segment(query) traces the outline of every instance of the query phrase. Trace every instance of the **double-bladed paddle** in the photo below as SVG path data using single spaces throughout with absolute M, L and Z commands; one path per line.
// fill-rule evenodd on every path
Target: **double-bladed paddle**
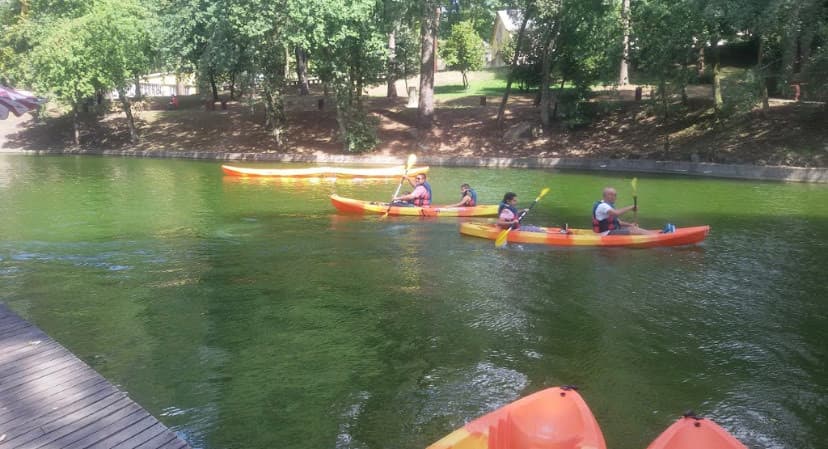
M 382 217 L 383 218 L 387 217 L 393 204 L 394 198 L 396 198 L 400 190 L 403 183 L 407 176 L 407 173 L 410 169 L 416 162 L 417 157 L 412 152 L 408 157 L 405 167 L 404 172 L 396 189 L 390 201 L 387 209 Z
M 518 218 L 518 223 L 520 223 L 526 215 L 539 201 L 543 197 L 551 190 L 547 187 L 542 190 L 538 196 L 531 205 L 520 214 Z M 510 225 L 510 227 L 502 231 L 497 237 L 495 241 L 495 247 L 501 247 L 505 245 L 507 241 L 509 232 L 512 230 L 514 225 Z

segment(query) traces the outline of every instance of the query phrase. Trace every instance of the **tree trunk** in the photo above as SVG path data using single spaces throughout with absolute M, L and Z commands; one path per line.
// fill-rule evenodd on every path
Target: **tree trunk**
M 721 88 L 720 58 L 720 50 L 718 44 L 718 37 L 713 38 L 713 59 L 714 57 L 713 66 L 713 90 L 714 108 L 717 114 L 720 112 L 723 104 L 723 100 Z
M 760 96 L 762 100 L 762 111 L 766 114 L 769 110 L 769 101 L 766 71 L 763 64 L 765 45 L 765 40 L 762 34 L 758 35 L 759 42 L 757 60 L 757 76 L 759 77 L 760 89 Z
M 80 144 L 80 133 L 78 103 L 79 102 L 75 101 L 72 108 L 73 128 L 73 132 L 74 144 L 79 147 Z
M 704 53 L 705 47 L 704 43 L 700 41 L 699 46 L 697 58 L 697 76 L 700 80 L 703 77 L 705 69 L 705 57 Z
M 126 95 L 126 89 L 119 87 L 117 90 L 119 95 L 123 111 L 124 111 L 126 116 L 129 130 L 130 134 L 130 142 L 134 145 L 139 143 L 139 137 L 136 128 L 133 115 L 131 109 L 131 104 L 129 100 Z
M 309 89 L 307 75 L 307 53 L 300 47 L 296 47 L 295 51 L 296 61 L 296 70 L 300 96 L 305 96 L 309 95 Z
M 265 80 L 263 92 L 265 103 L 265 126 L 276 139 L 277 148 L 282 148 L 284 141 L 284 129 L 285 121 L 284 102 L 278 84 L 273 80 Z
M 418 124 L 421 129 L 428 129 L 433 125 L 434 117 L 434 84 L 436 57 L 435 50 L 435 41 L 437 37 L 439 14 L 439 6 L 435 0 L 424 0 L 423 5 L 423 18 L 421 28 L 421 59 L 420 82 L 418 109 Z
M 630 0 L 622 0 L 622 9 L 621 16 L 623 36 L 622 45 L 622 57 L 620 66 L 619 81 L 619 85 L 624 86 L 629 84 L 628 62 L 629 60 L 630 36 Z
M 209 80 L 212 92 L 213 98 L 214 101 L 218 101 L 219 97 L 218 93 L 217 86 L 214 74 L 212 67 L 209 71 Z
M 237 75 L 235 71 L 230 73 L 230 78 L 229 82 L 230 92 L 230 99 L 231 101 L 235 100 L 235 93 L 236 79 Z
M 550 76 L 552 61 L 552 54 L 556 47 L 560 29 L 561 27 L 559 22 L 563 19 L 563 14 L 559 13 L 554 25 L 554 29 L 550 31 L 547 37 L 547 41 L 544 47 L 542 61 L 542 74 L 540 90 L 540 98 L 541 118 L 542 126 L 547 131 L 551 124 L 550 109 L 551 100 L 550 83 Z
M 142 93 L 140 85 L 140 76 L 136 74 L 134 77 L 135 87 L 135 95 L 134 97 L 136 101 L 142 99 Z
M 498 110 L 497 119 L 497 126 L 502 129 L 505 114 L 505 110 L 514 76 L 514 71 L 517 66 L 521 46 L 524 36 L 526 26 L 530 16 L 528 9 L 524 9 L 524 16 L 519 31 L 515 47 L 515 50 L 510 68 L 507 77 L 507 84 Z
M 395 29 L 390 32 L 388 36 L 388 49 L 389 53 L 388 58 L 387 87 L 387 98 L 397 98 L 398 96 L 395 83 L 397 74 L 396 65 L 396 24 Z

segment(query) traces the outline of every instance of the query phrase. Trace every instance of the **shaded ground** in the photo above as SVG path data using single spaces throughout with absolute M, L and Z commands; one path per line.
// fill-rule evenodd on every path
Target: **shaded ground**
M 539 128 L 539 113 L 530 96 L 511 96 L 504 130 L 498 129 L 495 120 L 500 97 L 487 97 L 486 105 L 481 105 L 480 97 L 462 98 L 437 104 L 435 127 L 425 133 L 414 127 L 417 109 L 407 108 L 405 97 L 394 101 L 375 97 L 367 101 L 367 109 L 380 119 L 379 135 L 381 142 L 372 154 L 407 154 L 453 156 L 626 158 L 819 167 L 828 167 L 828 119 L 824 105 L 775 100 L 768 114 L 757 111 L 726 121 L 716 122 L 705 91 L 699 92 L 686 108 L 666 121 L 650 113 L 649 101 L 634 102 L 631 91 L 605 91 L 582 109 L 578 120 L 557 121 L 545 134 Z M 278 150 L 275 140 L 262 126 L 263 112 L 239 102 L 229 102 L 226 110 L 207 111 L 197 97 L 181 98 L 179 110 L 166 111 L 166 97 L 148 100 L 137 113 L 142 142 L 136 146 L 128 145 L 128 131 L 123 113 L 87 114 L 84 118 L 81 146 L 85 148 L 216 152 L 343 153 L 342 145 L 337 140 L 335 114 L 331 107 L 317 108 L 320 96 L 288 97 L 288 146 Z M 71 120 L 59 116 L 35 125 L 33 120 L 9 120 L 0 122 L 0 143 L 3 149 L 64 149 L 71 144 Z

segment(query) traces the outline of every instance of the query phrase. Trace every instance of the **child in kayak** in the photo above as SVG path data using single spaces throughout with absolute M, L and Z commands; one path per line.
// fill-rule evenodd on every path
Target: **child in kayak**
M 465 183 L 461 185 L 461 200 L 457 203 L 448 205 L 442 207 L 473 207 L 477 205 L 477 194 L 475 190 L 471 188 L 469 184 Z
M 536 226 L 526 225 L 520 225 L 520 215 L 528 209 L 524 209 L 519 211 L 516 207 L 517 201 L 517 194 L 513 192 L 507 192 L 499 206 L 498 218 L 497 225 L 503 229 L 509 229 L 532 232 L 545 232 L 543 229 Z

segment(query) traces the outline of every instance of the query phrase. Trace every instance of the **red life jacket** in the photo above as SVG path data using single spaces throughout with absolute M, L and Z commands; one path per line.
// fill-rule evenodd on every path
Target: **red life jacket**
M 412 199 L 412 203 L 416 206 L 422 207 L 429 206 L 432 193 L 430 184 L 427 182 L 422 183 L 426 191 L 425 195 Z

